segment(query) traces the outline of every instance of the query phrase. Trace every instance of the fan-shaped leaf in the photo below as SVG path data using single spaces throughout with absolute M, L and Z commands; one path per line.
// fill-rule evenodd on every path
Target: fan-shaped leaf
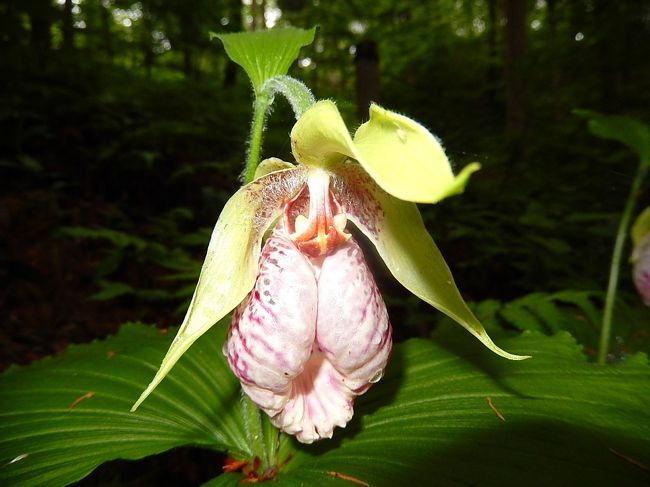
M 520 337 L 504 341 L 507 348 L 535 358 L 524 362 L 498 360 L 479 348 L 469 353 L 460 349 L 453 338 L 442 344 L 420 340 L 412 340 L 397 346 L 385 378 L 357 401 L 355 418 L 345 432 L 336 432 L 333 441 L 302 448 L 288 465 L 289 471 L 278 476 L 279 485 L 330 485 L 336 476 L 351 485 L 358 481 L 374 486 L 421 485 L 648 485 L 650 463 L 650 372 L 644 355 L 616 368 L 587 363 L 574 341 L 565 332 L 551 338 L 534 333 L 525 333 Z

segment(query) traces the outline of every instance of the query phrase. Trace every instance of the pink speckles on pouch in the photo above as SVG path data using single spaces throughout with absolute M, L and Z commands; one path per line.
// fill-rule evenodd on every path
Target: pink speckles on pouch
M 392 347 L 391 330 L 385 305 L 358 244 L 349 235 L 341 233 L 332 239 L 335 215 L 329 212 L 325 217 L 320 213 L 314 236 L 307 235 L 325 251 L 320 255 L 301 251 L 290 235 L 286 223 L 278 226 L 264 244 L 255 287 L 234 314 L 224 350 L 232 370 L 242 383 L 242 388 L 255 403 L 269 415 L 276 426 L 304 443 L 331 437 L 336 426 L 343 427 L 353 417 L 353 399 L 382 377 Z M 318 199 L 325 203 L 331 202 L 327 193 Z

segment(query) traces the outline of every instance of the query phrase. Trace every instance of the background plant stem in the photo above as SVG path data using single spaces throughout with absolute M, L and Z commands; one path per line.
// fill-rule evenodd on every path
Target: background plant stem
M 619 276 L 622 253 L 625 241 L 627 237 L 630 222 L 638 197 L 642 182 L 648 170 L 647 165 L 642 162 L 639 166 L 631 187 L 622 215 L 617 232 L 610 268 L 609 278 L 605 302 L 598 354 L 597 360 L 599 364 L 605 364 L 607 358 L 612 328 L 612 320 Z

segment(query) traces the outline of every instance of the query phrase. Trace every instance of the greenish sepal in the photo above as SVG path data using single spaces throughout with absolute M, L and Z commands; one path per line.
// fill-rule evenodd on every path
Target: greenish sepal
M 306 170 L 298 167 L 269 173 L 242 187 L 227 202 L 214 228 L 196 289 L 182 324 L 154 378 L 130 410 L 135 410 L 164 378 L 179 359 L 195 341 L 241 302 L 252 288 L 256 279 L 262 238 L 269 227 L 280 215 L 282 203 L 293 196 L 305 184 Z
M 421 299 L 452 318 L 477 338 L 489 349 L 495 353 L 510 360 L 521 360 L 529 357 L 512 354 L 501 349 L 491 340 L 480 321 L 475 316 L 462 298 L 447 264 L 425 227 L 419 212 L 415 204 L 398 199 L 383 190 L 356 163 L 346 163 L 336 170 L 335 177 L 335 186 L 342 196 L 348 194 L 346 211 L 348 217 L 366 236 L 374 245 L 385 264 L 396 279 L 406 288 Z

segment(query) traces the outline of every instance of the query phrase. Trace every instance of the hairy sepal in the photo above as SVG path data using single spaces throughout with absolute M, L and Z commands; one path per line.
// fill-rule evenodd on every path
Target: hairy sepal
M 282 204 L 293 197 L 305 183 L 306 172 L 304 168 L 298 167 L 270 173 L 240 188 L 226 203 L 213 231 L 196 289 L 182 324 L 154 378 L 130 410 L 134 412 L 163 379 L 192 343 L 233 309 L 244 299 L 253 286 L 257 275 L 261 241 L 265 232 L 280 214 Z
M 520 360 L 528 357 L 508 353 L 497 346 L 488 335 L 483 326 L 470 310 L 457 289 L 451 273 L 443 257 L 425 227 L 419 212 L 415 204 L 400 200 L 383 191 L 359 165 L 352 163 L 346 163 L 339 168 L 334 179 L 334 194 L 349 218 L 368 238 L 374 245 L 390 271 L 401 284 L 418 297 L 452 318 L 474 335 L 489 349 L 500 356 L 513 360 Z

